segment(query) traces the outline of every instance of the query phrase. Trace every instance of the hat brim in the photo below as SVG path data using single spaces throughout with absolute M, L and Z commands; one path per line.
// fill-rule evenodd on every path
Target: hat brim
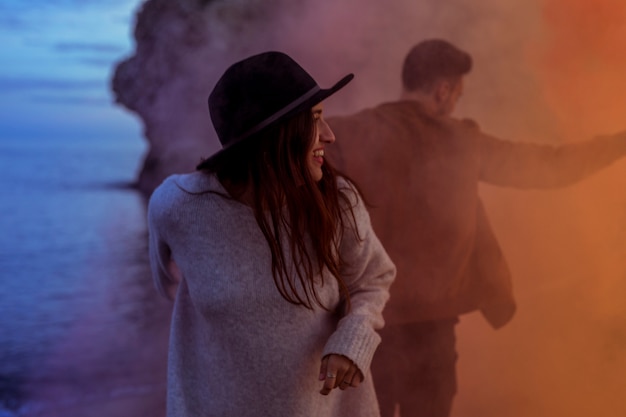
M 255 128 L 237 140 L 232 142 L 228 146 L 221 149 L 206 159 L 196 166 L 196 170 L 201 170 L 213 162 L 213 160 L 225 152 L 249 138 L 260 132 L 285 120 L 297 114 L 318 104 L 344 87 L 354 78 L 354 74 L 350 73 L 341 79 L 331 87 L 327 89 L 321 89 L 304 101 L 278 117 L 271 116 L 269 119 L 274 119 L 268 123 L 265 121 L 261 122 L 262 128 L 255 129 Z M 291 105 L 285 106 L 290 108 Z

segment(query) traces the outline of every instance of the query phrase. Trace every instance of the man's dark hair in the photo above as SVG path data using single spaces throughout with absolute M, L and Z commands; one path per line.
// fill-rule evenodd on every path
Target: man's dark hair
M 410 50 L 405 59 L 402 71 L 402 80 L 405 91 L 411 91 L 420 90 L 428 92 L 439 79 L 456 79 L 465 75 L 470 72 L 472 65 L 472 59 L 470 55 L 445 40 L 435 39 L 431 39 L 420 42 Z

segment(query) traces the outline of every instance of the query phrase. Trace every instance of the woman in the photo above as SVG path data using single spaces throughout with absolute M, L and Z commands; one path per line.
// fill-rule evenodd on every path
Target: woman
M 288 56 L 278 52 L 266 52 L 233 64 L 221 77 L 208 99 L 211 118 L 223 148 L 199 165 L 196 173 L 170 176 L 154 191 L 149 204 L 150 257 L 157 287 L 163 295 L 175 294 L 170 339 L 167 416 L 379 416 L 379 412 L 368 367 L 380 338 L 375 331 L 383 326 L 382 311 L 396 270 L 372 230 L 367 212 L 353 184 L 338 176 L 324 160 L 325 147 L 336 140 L 322 116 L 322 101 L 352 80 L 351 73 L 329 89 L 321 89 L 308 73 Z

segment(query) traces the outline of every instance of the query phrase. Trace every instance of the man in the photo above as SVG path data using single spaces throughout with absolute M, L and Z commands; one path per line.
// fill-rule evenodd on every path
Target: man
M 581 143 L 559 147 L 504 141 L 482 133 L 474 122 L 458 120 L 450 117 L 463 90 L 463 79 L 471 71 L 471 56 L 446 41 L 434 39 L 418 43 L 406 57 L 402 73 L 403 91 L 400 99 L 349 116 L 329 118 L 328 122 L 337 137 L 335 148 L 328 156 L 337 168 L 356 180 L 372 207 L 370 211 L 374 228 L 397 267 L 397 276 L 385 312 L 386 326 L 381 334 L 383 341 L 374 359 L 372 369 L 383 417 L 391 417 L 399 404 L 401 416 L 441 417 L 449 415 L 456 390 L 456 373 L 455 326 L 460 315 L 479 310 L 495 329 L 511 320 L 515 310 L 509 270 L 490 225 L 478 194 L 478 182 L 521 188 L 544 188 L 565 186 L 586 177 L 626 154 L 626 133 L 598 138 Z

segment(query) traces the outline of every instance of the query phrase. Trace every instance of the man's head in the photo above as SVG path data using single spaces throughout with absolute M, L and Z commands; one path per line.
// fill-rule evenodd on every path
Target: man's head
M 463 77 L 469 73 L 472 67 L 472 59 L 470 55 L 446 41 L 438 39 L 431 39 L 420 42 L 411 49 L 405 59 L 402 72 L 402 78 L 404 94 L 409 96 L 420 97 L 420 101 L 426 100 L 434 112 L 439 115 L 447 115 L 451 114 L 457 101 L 463 90 Z

